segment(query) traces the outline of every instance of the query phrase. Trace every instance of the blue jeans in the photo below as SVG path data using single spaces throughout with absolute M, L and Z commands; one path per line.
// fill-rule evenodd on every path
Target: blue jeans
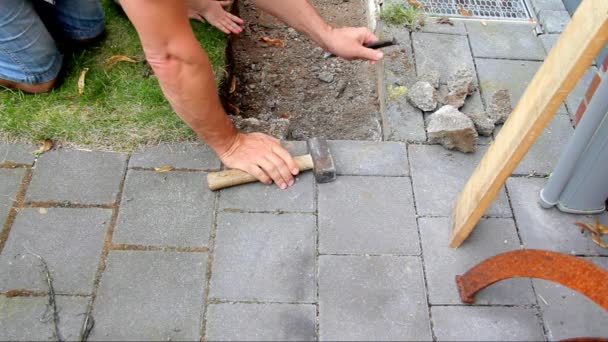
M 100 35 L 104 29 L 104 20 L 103 13 L 99 0 L 55 0 L 55 4 L 51 5 L 41 0 L 0 0 L 0 78 L 20 83 L 36 84 L 52 80 L 57 77 L 62 65 L 62 56 L 53 37 L 45 23 L 54 29 L 55 38 L 62 40 L 85 40 L 94 38 Z

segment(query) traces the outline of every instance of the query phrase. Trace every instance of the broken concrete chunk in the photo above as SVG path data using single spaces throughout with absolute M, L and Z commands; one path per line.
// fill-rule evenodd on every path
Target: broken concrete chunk
M 244 118 L 240 116 L 229 116 L 237 129 L 246 133 L 259 132 L 273 136 L 279 139 L 286 139 L 289 132 L 290 121 L 287 119 L 273 119 L 268 121 L 264 121 L 254 118 Z
M 478 112 L 476 113 L 465 113 L 473 122 L 477 131 L 479 135 L 484 136 L 491 136 L 494 130 L 495 126 L 494 121 L 488 117 L 488 115 L 484 112 Z
M 430 143 L 438 143 L 449 149 L 452 149 L 467 153 L 475 151 L 475 145 L 478 135 L 472 120 L 452 106 L 447 105 L 442 107 L 429 117 L 429 122 L 427 130 Z
M 334 79 L 334 74 L 330 72 L 324 71 L 319 74 L 319 79 L 324 82 L 328 83 L 332 83 Z
M 496 124 L 500 124 L 504 123 L 509 116 L 512 111 L 511 98 L 509 90 L 505 89 L 501 89 L 493 94 L 491 102 L 488 109 L 488 115 Z
M 410 88 L 407 97 L 410 103 L 414 106 L 424 111 L 434 111 L 437 107 L 436 89 L 428 82 L 418 81 Z
M 473 93 L 477 88 L 477 83 L 475 74 L 473 70 L 467 67 L 463 66 L 458 68 L 454 74 L 450 75 L 447 82 L 448 90 L 450 94 L 464 94 L 468 95 Z
M 430 70 L 418 77 L 418 81 L 428 82 L 429 83 L 436 89 L 438 89 L 440 84 L 440 75 L 439 71 L 435 70 Z

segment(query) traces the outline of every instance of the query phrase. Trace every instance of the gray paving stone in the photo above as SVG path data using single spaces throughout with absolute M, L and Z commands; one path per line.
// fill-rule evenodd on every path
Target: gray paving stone
M 419 32 L 412 35 L 417 74 L 420 75 L 432 70 L 436 70 L 440 72 L 441 76 L 441 83 L 446 83 L 448 77 L 456 71 L 460 66 L 466 66 L 475 71 L 475 68 L 467 37 L 463 36 Z
M 432 340 L 421 263 L 418 257 L 391 257 L 387 256 L 377 257 L 353 256 L 321 256 L 319 260 L 319 308 L 320 340 L 365 340 L 369 341 L 392 340 Z
M 206 339 L 213 341 L 309 341 L 316 340 L 316 306 L 308 304 L 218 304 L 209 306 L 207 314 L 207 326 Z
M 207 255 L 199 253 L 186 253 L 151 251 L 111 251 L 108 257 L 107 267 L 101 279 L 93 312 L 95 324 L 90 340 L 140 340 L 174 340 L 191 341 L 200 339 L 202 321 Z
M 26 196 L 26 201 L 50 201 L 61 202 L 66 201 L 79 204 L 110 204 L 115 202 L 126 166 L 126 155 L 117 153 L 101 152 L 89 152 L 74 150 L 61 150 L 44 153 L 38 160 Z
M 584 98 L 589 86 L 597 72 L 597 68 L 592 66 L 585 72 L 575 87 L 568 96 L 566 100 L 566 104 L 571 115 L 573 117 L 575 116 L 581 102 Z
M 533 173 L 536 174 L 547 175 L 551 173 L 554 167 L 565 148 L 570 138 L 574 131 L 569 117 L 565 115 L 555 115 L 551 122 L 543 131 L 541 135 L 515 170 L 513 174 L 528 175 Z
M 413 197 L 409 178 L 367 177 L 359 177 L 341 176 L 334 182 L 319 187 L 318 219 L 319 223 L 319 248 L 321 253 L 332 254 L 401 254 L 416 255 L 420 253 L 418 240 Z
M 539 36 L 540 39 L 547 54 L 549 54 L 549 53 L 559 38 L 561 34 L 544 34 Z
M 336 165 L 336 170 L 339 175 L 374 176 L 405 176 L 409 175 L 409 167 L 407 159 L 407 154 L 406 145 L 402 143 L 392 142 L 351 141 L 333 141 L 329 143 L 331 152 Z
M 0 165 L 6 163 L 11 163 L 29 165 L 33 165 L 35 160 L 35 156 L 32 152 L 38 149 L 34 145 L 19 144 L 0 144 Z
M 247 184 L 225 189 L 221 191 L 220 200 L 220 210 L 237 209 L 245 211 L 291 211 L 310 212 L 314 211 L 314 176 L 312 171 L 306 171 L 297 176 L 295 184 L 286 190 L 282 190 L 275 185 L 266 185 L 259 182 Z
M 43 321 L 42 317 L 48 312 L 48 299 L 45 297 L 16 297 L 10 298 L 0 295 L 0 340 L 5 341 L 57 341 L 54 334 L 54 329 L 52 321 Z M 60 334 L 64 341 L 75 341 L 79 339 L 80 328 L 81 328 L 87 308 L 88 303 L 90 299 L 86 297 L 74 297 L 56 296 L 56 302 L 59 313 L 59 321 L 58 325 Z
M 534 26 L 530 25 L 523 25 L 520 23 L 502 23 L 492 22 L 485 25 L 485 26 L 478 22 L 471 22 L 466 23 L 472 50 L 473 56 L 477 57 L 496 58 L 517 59 L 530 60 L 543 60 L 545 56 L 545 52 L 541 42 L 533 31 Z
M 453 25 L 437 23 L 437 18 L 431 17 L 427 19 L 425 24 L 421 30 L 422 32 L 435 33 L 449 34 L 462 35 L 467 35 L 467 31 L 463 21 L 455 20 L 451 20 Z
M 447 150 L 437 145 L 409 145 L 409 152 L 412 177 L 418 216 L 450 216 L 452 212 L 452 206 L 458 195 L 462 190 L 470 176 L 487 150 L 487 146 L 479 146 L 474 154 L 465 154 Z M 499 217 L 508 217 L 512 216 L 504 189 L 501 189 L 497 197 L 487 211 L 485 215 Z
M 530 178 L 511 178 L 506 182 L 515 216 L 523 243 L 528 248 L 544 249 L 580 255 L 608 255 L 608 250 L 600 248 L 586 235 L 581 234 L 580 230 L 574 223 L 578 221 L 587 221 L 592 222 L 592 218 L 587 216 L 567 214 L 561 212 L 554 208 L 548 210 L 541 208 L 538 202 L 539 192 L 546 183 L 546 179 Z M 597 216 L 603 224 L 608 224 L 608 214 L 604 214 Z
M 129 167 L 152 168 L 166 166 L 171 166 L 180 169 L 215 170 L 220 168 L 220 163 L 219 159 L 211 148 L 204 144 L 182 143 L 180 144 L 163 144 L 145 149 L 139 152 L 133 153 L 129 162 Z
M 542 26 L 545 33 L 561 33 L 566 27 L 570 20 L 570 16 L 568 12 L 564 10 L 540 10 L 538 14 Z
M 429 301 L 432 305 L 455 304 L 462 304 L 454 279 L 456 275 L 461 275 L 480 262 L 491 256 L 520 248 L 520 244 L 515 225 L 512 219 L 482 219 L 473 232 L 460 248 L 456 249 L 448 247 L 448 240 L 451 233 L 450 222 L 448 218 L 421 218 L 419 221 L 429 297 Z M 501 281 L 479 292 L 475 298 L 475 304 L 487 305 L 506 304 L 535 304 L 534 293 L 529 279 L 521 278 Z
M 136 171 L 130 170 L 127 175 L 116 228 L 113 235 L 113 242 L 146 245 L 175 246 L 204 246 L 208 244 L 209 232 L 213 222 L 213 212 L 215 196 L 206 186 L 206 173 L 200 172 L 170 172 L 160 173 L 153 171 Z
M 531 81 L 542 62 L 528 61 L 503 60 L 491 59 L 475 59 L 476 62 L 480 84 L 483 99 L 487 109 L 494 93 L 501 89 L 507 89 L 510 91 L 513 109 Z M 561 106 L 557 112 L 565 114 L 568 113 L 565 106 Z
M 547 334 L 549 340 L 554 341 L 583 336 L 608 336 L 608 312 L 587 297 L 560 284 L 543 280 L 533 279 L 534 284 Z M 608 258 L 587 258 L 587 260 L 594 262 L 604 268 L 608 268 Z
M 562 1 L 563 0 L 531 0 L 533 6 L 537 13 L 541 10 L 561 10 L 565 11 L 566 9 Z
M 25 174 L 25 169 L 0 169 L 0 224 L 3 226 L 7 218 L 16 196 L 22 181 Z
M 112 211 L 107 209 L 74 209 L 53 208 L 49 209 L 23 209 L 17 216 L 4 249 L 0 255 L 0 293 L 12 289 L 28 289 L 38 291 L 48 291 L 46 279 L 42 271 L 39 259 L 30 253 L 37 254 L 44 258 L 48 265 L 53 278 L 55 291 L 59 294 L 88 294 L 92 292 L 94 279 L 97 269 L 105 235 L 110 223 Z
M 453 307 L 432 307 L 433 330 L 438 341 L 465 341 L 469 340 L 478 341 L 541 341 L 545 340 L 539 320 L 532 309 L 513 307 L 483 307 L 455 306 Z
M 236 300 L 311 302 L 315 301 L 315 248 L 316 240 L 314 215 L 308 214 L 284 214 L 280 215 L 266 214 L 223 213 L 219 215 L 215 247 L 215 255 L 210 288 L 210 297 L 219 299 Z
M 407 89 L 416 79 L 416 75 L 410 37 L 406 30 L 387 27 L 383 32 L 380 28 L 381 38 L 396 38 L 399 44 L 398 46 L 385 50 L 385 56 L 382 62 L 383 67 L 382 80 L 383 93 L 384 97 L 382 103 L 384 116 L 383 120 L 385 140 L 408 142 L 421 142 L 426 141 L 426 134 L 422 112 L 409 104 L 406 98 Z

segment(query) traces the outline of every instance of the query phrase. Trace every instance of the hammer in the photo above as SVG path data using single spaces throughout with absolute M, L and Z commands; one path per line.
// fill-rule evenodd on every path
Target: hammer
M 313 170 L 317 183 L 327 183 L 336 180 L 336 172 L 335 165 L 326 140 L 323 138 L 312 138 L 307 140 L 307 146 L 310 154 L 294 157 L 294 160 L 300 171 Z M 208 185 L 211 190 L 217 190 L 237 185 L 249 183 L 257 181 L 257 178 L 243 171 L 235 169 L 231 169 L 209 173 L 207 177 Z

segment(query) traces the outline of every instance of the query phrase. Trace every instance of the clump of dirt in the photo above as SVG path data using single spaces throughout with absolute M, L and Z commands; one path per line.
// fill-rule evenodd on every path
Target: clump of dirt
M 289 119 L 288 139 L 302 140 L 315 136 L 322 136 L 332 139 L 381 140 L 381 129 L 375 67 L 365 61 L 348 61 L 338 58 L 325 59 L 323 50 L 305 36 L 256 8 L 251 0 L 242 0 L 237 3 L 237 13 L 246 21 L 245 30 L 231 40 L 232 71 L 237 82 L 227 82 L 226 97 L 230 114 L 267 121 L 279 119 Z M 362 0 L 339 1 L 315 0 L 313 3 L 323 18 L 335 27 L 350 26 L 365 26 L 367 21 L 366 5 Z

